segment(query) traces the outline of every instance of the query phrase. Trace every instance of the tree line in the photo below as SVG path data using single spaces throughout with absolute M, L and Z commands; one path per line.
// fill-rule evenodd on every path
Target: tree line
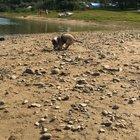
M 29 6 L 33 7 L 30 10 L 44 9 L 53 10 L 80 10 L 84 9 L 89 2 L 100 2 L 103 6 L 103 8 L 109 8 L 108 4 L 110 3 L 115 4 L 114 8 L 123 9 L 133 8 L 138 9 L 140 5 L 140 0 L 0 0 L 0 11 L 4 12 L 5 11 L 16 11 L 18 9 L 26 9 L 26 11 L 28 6 Z

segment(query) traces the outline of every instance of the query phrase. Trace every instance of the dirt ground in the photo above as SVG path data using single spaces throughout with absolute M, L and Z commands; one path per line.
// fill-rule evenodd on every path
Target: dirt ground
M 45 140 L 49 139 L 54 140 L 140 140 L 140 31 L 119 31 L 114 32 L 86 32 L 72 33 L 76 38 L 83 41 L 83 44 L 76 43 L 70 47 L 67 51 L 53 51 L 50 39 L 58 33 L 46 34 L 20 35 L 6 36 L 4 41 L 0 41 L 0 125 L 0 140 Z

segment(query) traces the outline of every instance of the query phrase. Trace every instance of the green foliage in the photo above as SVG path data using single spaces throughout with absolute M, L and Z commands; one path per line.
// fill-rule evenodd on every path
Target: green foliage
M 59 10 L 63 11 L 68 10 L 73 10 L 84 9 L 84 7 L 82 7 L 86 5 L 82 5 L 82 2 L 97 1 L 101 3 L 107 8 L 108 3 L 117 3 L 117 8 L 122 9 L 133 8 L 138 9 L 138 8 L 140 4 L 140 0 L 0 0 L 0 11 L 5 11 L 10 10 L 15 11 L 20 8 L 27 8 L 28 6 L 32 6 L 34 10 L 38 9 Z

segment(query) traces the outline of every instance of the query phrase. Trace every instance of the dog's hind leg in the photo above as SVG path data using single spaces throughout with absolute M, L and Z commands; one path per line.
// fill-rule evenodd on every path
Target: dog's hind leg
M 67 40 L 65 44 L 65 46 L 64 50 L 67 50 L 69 46 L 73 44 L 73 41 L 71 40 Z

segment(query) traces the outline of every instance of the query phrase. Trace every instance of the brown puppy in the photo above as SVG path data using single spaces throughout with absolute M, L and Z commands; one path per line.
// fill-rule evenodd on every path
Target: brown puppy
M 62 50 L 63 49 L 63 45 L 65 45 L 64 51 L 65 50 L 67 50 L 69 46 L 75 43 L 76 42 L 83 43 L 80 41 L 75 39 L 73 35 L 69 34 L 63 34 L 60 36 L 55 37 L 52 39 L 52 43 L 54 47 L 54 50 Z

